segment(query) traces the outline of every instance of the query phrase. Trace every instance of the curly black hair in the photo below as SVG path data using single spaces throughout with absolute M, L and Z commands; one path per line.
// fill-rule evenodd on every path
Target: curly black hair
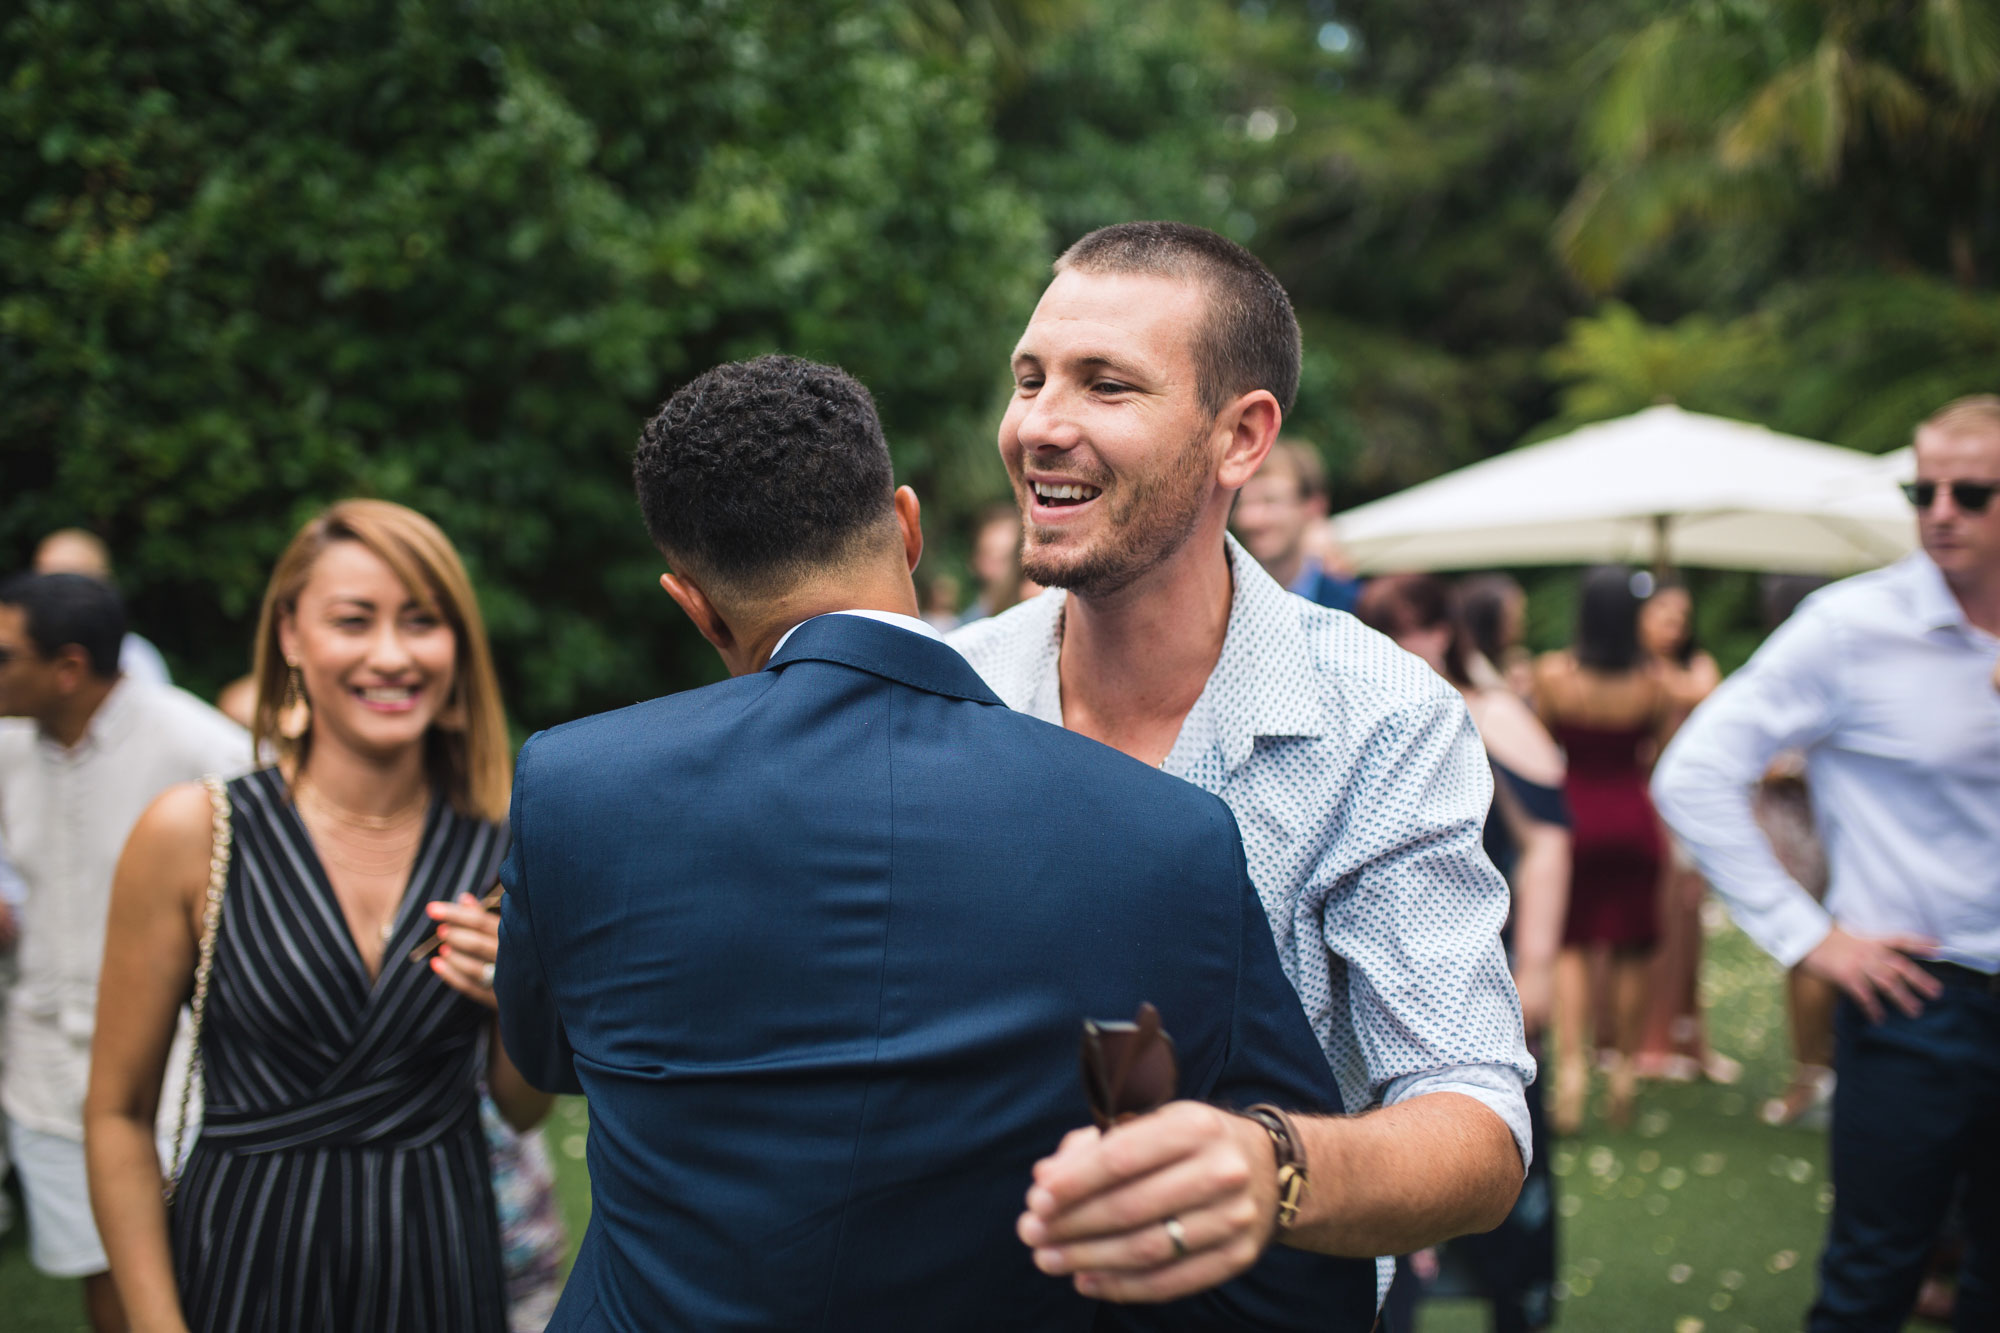
M 865 534 L 893 518 L 893 476 L 890 456 L 872 397 L 863 385 L 838 368 L 782 354 L 714 367 L 677 391 L 642 430 L 634 458 L 634 480 L 644 520 L 655 544 L 676 566 L 744 593 L 761 593 L 786 580 L 845 559 Z

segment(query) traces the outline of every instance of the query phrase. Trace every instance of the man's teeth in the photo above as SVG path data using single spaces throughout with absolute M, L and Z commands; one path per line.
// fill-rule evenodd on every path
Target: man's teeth
M 1034 487 L 1037 497 L 1046 500 L 1087 500 L 1096 498 L 1101 492 L 1099 488 L 1078 484 L 1055 485 L 1046 483 L 1037 482 Z
M 392 703 L 406 702 L 415 694 L 415 687 L 367 687 L 360 691 L 362 697 L 369 702 Z

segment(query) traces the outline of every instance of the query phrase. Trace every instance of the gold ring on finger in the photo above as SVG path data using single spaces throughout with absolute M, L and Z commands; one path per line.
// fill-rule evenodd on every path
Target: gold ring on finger
M 1185 1258 L 1189 1253 L 1185 1230 L 1180 1220 L 1174 1216 L 1169 1216 L 1163 1221 L 1163 1226 L 1172 1245 L 1175 1259 Z

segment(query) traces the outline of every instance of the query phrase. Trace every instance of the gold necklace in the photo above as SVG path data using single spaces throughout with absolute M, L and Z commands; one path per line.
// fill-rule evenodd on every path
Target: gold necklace
M 408 805 L 386 815 L 377 816 L 351 810 L 336 803 L 312 786 L 301 781 L 295 784 L 295 800 L 302 804 L 310 804 L 319 813 L 334 821 L 356 829 L 371 831 L 399 830 L 414 815 L 424 808 L 429 794 L 420 789 Z
M 387 817 L 367 816 L 342 809 L 311 788 L 301 784 L 297 792 L 297 803 L 323 859 L 342 869 L 371 878 L 383 878 L 406 872 L 422 835 L 423 797 Z

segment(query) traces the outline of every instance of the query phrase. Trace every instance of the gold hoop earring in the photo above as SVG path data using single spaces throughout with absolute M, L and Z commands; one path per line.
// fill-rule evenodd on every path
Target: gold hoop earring
M 311 707 L 304 688 L 301 668 L 293 663 L 289 669 L 284 697 L 277 715 L 277 730 L 283 739 L 295 741 L 303 737 L 309 729 L 311 721 Z

